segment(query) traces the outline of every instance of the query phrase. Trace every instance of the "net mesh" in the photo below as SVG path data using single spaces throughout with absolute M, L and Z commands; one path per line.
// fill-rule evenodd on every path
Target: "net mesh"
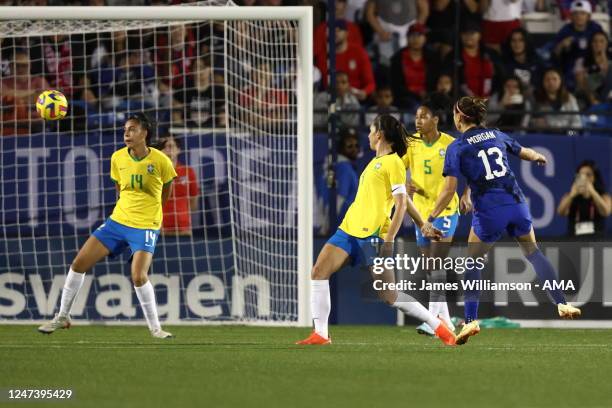
M 116 200 L 115 185 L 109 178 L 111 153 L 123 146 L 123 126 L 129 113 L 143 111 L 157 122 L 157 141 L 170 156 L 179 151 L 176 166 L 178 174 L 170 207 L 165 206 L 163 233 L 158 242 L 150 276 L 155 286 L 161 320 L 172 322 L 187 320 L 296 323 L 298 315 L 297 290 L 297 130 L 296 65 L 298 57 L 297 21 L 97 21 L 0 21 L 2 77 L 0 88 L 2 103 L 1 136 L 0 319 L 44 319 L 56 312 L 67 268 L 86 239 L 112 211 Z M 75 319 L 143 319 L 129 279 L 129 250 L 118 258 L 103 260 L 88 274 L 71 313 Z M 56 89 L 68 96 L 69 117 L 59 122 L 41 121 L 33 107 L 37 96 L 43 89 Z M 233 6 L 232 2 L 210 1 L 198 5 Z

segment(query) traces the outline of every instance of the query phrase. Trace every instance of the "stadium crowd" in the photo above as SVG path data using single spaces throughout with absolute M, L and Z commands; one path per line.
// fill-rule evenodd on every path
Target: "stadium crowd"
M 612 95 L 611 49 L 606 28 L 591 18 L 594 12 L 608 12 L 607 0 L 399 0 L 337 0 L 335 9 L 336 93 L 340 124 L 346 126 L 364 125 L 376 113 L 394 112 L 408 123 L 424 95 L 432 95 L 448 108 L 459 95 L 487 96 L 493 125 L 506 129 L 526 128 L 559 133 L 584 127 L 584 118 L 594 118 L 601 127 L 612 127 L 612 117 L 598 113 L 610 111 Z M 2 135 L 25 134 L 41 129 L 34 107 L 36 91 L 49 87 L 59 89 L 71 99 L 71 117 L 87 117 L 87 121 L 64 121 L 73 130 L 115 123 L 107 111 L 162 108 L 157 114 L 160 122 L 187 127 L 207 127 L 224 126 L 226 117 L 222 59 L 213 57 L 223 29 L 214 24 L 203 23 L 137 32 L 117 31 L 100 34 L 59 35 L 44 37 L 0 38 L 0 79 Z M 316 25 L 314 32 L 315 106 L 315 127 L 326 127 L 330 85 L 327 81 L 327 28 L 325 2 L 310 0 L 244 0 L 235 2 L 242 5 L 311 5 L 315 7 Z M 266 64 L 256 67 L 251 89 L 241 95 L 240 103 L 261 110 L 263 114 L 278 112 L 273 107 L 292 103 L 284 84 L 274 83 L 278 77 Z M 4 0 L 1 5 L 148 5 L 177 4 L 181 1 L 139 0 Z M 533 35 L 524 28 L 522 15 L 536 11 L 548 13 L 550 19 L 567 19 L 557 34 Z

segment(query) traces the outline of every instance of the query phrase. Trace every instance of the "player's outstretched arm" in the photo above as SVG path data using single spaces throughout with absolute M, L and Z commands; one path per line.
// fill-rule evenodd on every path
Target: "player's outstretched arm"
M 530 148 L 522 147 L 519 154 L 519 157 L 523 160 L 535 162 L 539 165 L 542 166 L 546 164 L 547 160 L 545 156 L 541 154 Z
M 458 181 L 456 177 L 448 175 L 445 178 L 445 183 L 441 192 L 436 201 L 434 208 L 430 214 L 430 219 L 434 219 L 438 217 L 444 210 L 448 205 L 452 199 L 457 190 Z
M 412 219 L 416 226 L 416 227 L 420 229 L 424 223 L 424 222 L 420 214 L 416 208 L 410 196 L 406 196 L 406 212 Z

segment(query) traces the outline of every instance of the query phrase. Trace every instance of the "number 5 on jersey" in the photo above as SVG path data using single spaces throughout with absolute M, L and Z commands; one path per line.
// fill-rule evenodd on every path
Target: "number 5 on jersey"
M 486 174 L 485 176 L 486 180 L 491 180 L 495 178 L 499 178 L 505 176 L 507 172 L 507 169 L 503 162 L 503 155 L 501 151 L 498 147 L 490 147 L 485 153 L 485 150 L 480 150 L 477 155 L 482 159 Z M 493 156 L 495 154 L 495 163 L 501 168 L 492 171 L 491 166 L 489 162 L 489 157 Z

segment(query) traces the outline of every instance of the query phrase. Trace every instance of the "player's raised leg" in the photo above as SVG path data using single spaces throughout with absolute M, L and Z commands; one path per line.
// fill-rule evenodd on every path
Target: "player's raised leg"
M 564 293 L 559 289 L 555 289 L 554 283 L 558 281 L 558 275 L 553 266 L 550 262 L 537 246 L 534 230 L 532 227 L 529 233 L 516 238 L 526 258 L 532 265 L 538 277 L 542 283 L 549 282 L 552 289 L 549 289 L 549 293 L 557 306 L 558 312 L 560 317 L 568 319 L 578 318 L 581 314 L 581 310 L 573 306 L 567 304 Z
M 37 331 L 47 334 L 53 333 L 56 329 L 69 328 L 71 324 L 70 315 L 71 308 L 84 281 L 84 274 L 88 271 L 98 262 L 109 254 L 109 251 L 93 234 L 85 243 L 78 253 L 70 267 L 63 287 L 59 311 L 52 320 L 40 326 Z
M 152 261 L 153 255 L 151 252 L 139 250 L 133 253 L 131 269 L 131 273 L 135 291 L 147 323 L 149 329 L 153 337 L 160 338 L 169 338 L 173 337 L 171 333 L 162 330 L 159 320 L 154 289 L 148 278 L 148 272 Z
M 435 288 L 430 291 L 429 296 L 429 302 L 428 309 L 431 314 L 442 319 L 448 328 L 454 332 L 455 328 L 451 320 L 446 298 L 446 291 Z M 426 245 L 420 245 L 420 251 L 425 257 L 440 258 L 444 258 L 448 256 L 453 237 L 452 234 L 441 238 L 438 242 L 427 240 Z M 435 269 L 426 271 L 427 278 L 433 285 L 440 285 L 446 283 L 447 278 L 445 269 Z M 434 331 L 426 322 L 417 327 L 417 333 L 434 336 Z M 417 244 L 419 244 L 419 238 L 423 235 L 417 234 Z
M 457 345 L 465 344 L 471 336 L 477 335 L 480 331 L 478 320 L 478 312 L 480 291 L 476 289 L 469 290 L 467 288 L 464 292 L 464 313 L 465 323 L 457 337 Z M 474 231 L 472 227 L 468 239 L 468 258 L 475 259 L 484 256 L 494 244 L 492 243 L 483 242 Z M 481 280 L 481 270 L 473 263 L 466 265 L 466 269 L 464 275 L 464 279 L 467 283 Z
M 377 290 L 378 297 L 390 306 L 399 310 L 408 315 L 428 324 L 433 330 L 435 335 L 441 339 L 444 344 L 451 345 L 455 345 L 456 339 L 454 334 L 441 319 L 434 315 L 418 301 L 411 296 L 403 292 L 394 290 Z M 395 283 L 395 279 L 394 270 L 386 269 L 380 274 L 372 273 L 373 280 L 380 280 L 385 284 Z M 389 286 L 384 286 L 376 285 L 383 288 Z
M 313 331 L 309 337 L 296 343 L 302 345 L 319 345 L 330 344 L 331 340 L 328 329 L 328 321 L 331 309 L 331 304 L 329 284 L 329 279 L 331 275 L 343 267 L 349 258 L 349 254 L 343 249 L 327 242 L 322 249 L 312 269 L 311 276 L 311 310 L 314 327 Z

